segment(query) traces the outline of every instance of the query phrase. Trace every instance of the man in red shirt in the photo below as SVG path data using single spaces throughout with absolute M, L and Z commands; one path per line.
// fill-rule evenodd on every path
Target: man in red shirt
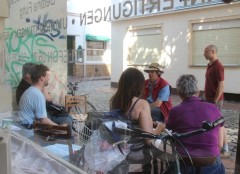
M 205 91 L 204 89 L 205 97 L 206 101 L 209 102 L 214 103 L 222 107 L 224 96 L 223 97 L 224 79 L 224 70 L 223 66 L 219 60 L 217 56 L 217 47 L 214 45 L 209 45 L 209 46 L 205 48 L 204 53 L 205 58 L 210 61 L 210 62 L 207 67 L 207 70 L 205 76 Z
M 172 107 L 172 102 L 170 97 L 171 91 L 171 87 L 167 81 L 160 76 L 164 73 L 164 72 L 161 66 L 157 63 L 152 63 L 145 69 L 143 70 L 147 73 L 148 73 L 149 78 L 145 82 L 145 87 L 144 98 L 149 102 L 151 109 L 151 114 L 153 121 L 158 121 L 167 122 L 168 118 L 169 111 Z
M 222 108 L 224 97 L 223 91 L 224 87 L 224 68 L 217 56 L 217 47 L 214 45 L 209 45 L 205 48 L 204 53 L 206 60 L 209 60 L 209 64 L 208 64 L 205 76 L 205 82 L 204 97 L 207 102 L 213 103 L 219 106 L 220 110 Z M 222 145 L 223 147 L 221 151 L 221 156 L 224 157 L 229 157 L 230 154 L 228 149 L 227 136 L 226 132 L 225 127 L 222 127 L 220 131 L 220 135 L 219 144 L 220 148 Z

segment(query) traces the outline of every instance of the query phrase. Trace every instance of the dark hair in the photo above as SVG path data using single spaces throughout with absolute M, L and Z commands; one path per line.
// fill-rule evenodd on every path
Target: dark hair
M 46 66 L 42 64 L 36 64 L 32 70 L 31 78 L 32 84 L 36 84 L 39 80 L 40 78 L 46 76 L 46 72 L 49 71 L 49 68 Z
M 133 96 L 141 98 L 143 95 L 145 83 L 145 79 L 142 72 L 139 70 L 135 68 L 127 68 L 122 74 L 119 80 L 118 84 L 118 88 L 115 94 L 111 99 L 110 101 L 111 109 L 121 109 L 124 113 L 127 112 L 131 105 Z
M 29 63 L 25 63 L 22 67 L 22 78 L 24 78 L 27 74 L 31 75 L 31 72 L 35 64 L 34 63 L 28 62 Z
M 181 75 L 178 79 L 176 83 L 176 88 L 179 95 L 183 97 L 190 97 L 194 95 L 199 91 L 197 86 L 197 82 L 198 82 L 195 76 L 191 74 L 183 74 L 185 75 Z

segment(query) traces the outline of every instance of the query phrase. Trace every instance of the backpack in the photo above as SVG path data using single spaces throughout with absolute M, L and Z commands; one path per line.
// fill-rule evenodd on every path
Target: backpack
M 61 105 L 55 104 L 52 102 L 46 101 L 46 109 L 48 114 L 52 116 L 57 116 L 68 117 L 68 113 L 65 108 L 65 107 Z

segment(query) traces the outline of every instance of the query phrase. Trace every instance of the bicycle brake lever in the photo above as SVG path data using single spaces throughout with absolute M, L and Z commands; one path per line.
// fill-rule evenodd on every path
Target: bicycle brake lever
M 168 129 L 164 129 L 164 130 L 168 135 L 172 136 L 172 132 L 169 130 Z
M 123 143 L 127 143 L 129 139 L 126 139 L 119 141 L 112 144 L 113 147 L 119 144 Z
M 212 124 L 206 121 L 202 122 L 202 128 L 207 130 L 211 130 L 212 128 Z

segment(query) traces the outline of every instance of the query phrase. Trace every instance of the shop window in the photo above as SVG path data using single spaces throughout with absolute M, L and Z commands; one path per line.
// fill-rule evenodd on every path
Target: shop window
M 103 57 L 106 49 L 106 42 L 102 41 L 87 41 L 87 60 L 90 61 L 103 61 Z
M 218 57 L 224 66 L 240 66 L 240 51 L 239 53 L 240 43 L 239 37 L 240 35 L 240 19 L 230 19 L 228 20 L 218 20 L 206 22 L 198 23 L 192 23 L 192 41 L 189 46 L 193 48 L 190 56 L 191 58 L 190 65 L 195 66 L 205 66 L 208 62 L 203 55 L 204 49 L 207 45 L 213 44 L 217 46 L 218 50 Z

